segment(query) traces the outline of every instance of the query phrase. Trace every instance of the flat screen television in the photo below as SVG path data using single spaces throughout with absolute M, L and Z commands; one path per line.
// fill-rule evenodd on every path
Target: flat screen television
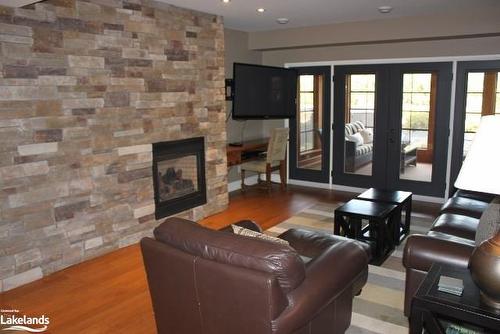
M 277 67 L 238 63 L 234 63 L 233 70 L 233 102 L 232 115 L 233 119 L 269 119 L 290 118 L 295 116 L 296 108 L 297 74 L 296 70 Z

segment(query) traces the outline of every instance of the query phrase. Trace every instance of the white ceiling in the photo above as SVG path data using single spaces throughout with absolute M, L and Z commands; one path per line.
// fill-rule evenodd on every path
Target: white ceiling
M 231 0 L 230 4 L 225 4 L 218 0 L 158 0 L 181 7 L 224 16 L 225 27 L 238 30 L 249 31 L 269 30 L 285 28 L 310 26 L 333 23 L 360 21 L 391 18 L 406 16 L 424 15 L 453 10 L 465 10 L 472 8 L 498 4 L 500 0 Z M 395 8 L 388 14 L 382 14 L 377 11 L 378 6 L 388 6 Z M 285 17 L 291 19 L 287 25 L 279 25 L 275 20 L 281 17 Z M 256 12 L 257 7 L 263 7 L 267 10 L 262 14 Z

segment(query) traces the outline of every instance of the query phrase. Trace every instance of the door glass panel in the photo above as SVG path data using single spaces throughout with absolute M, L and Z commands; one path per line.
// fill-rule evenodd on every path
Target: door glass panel
M 433 73 L 404 73 L 403 78 L 402 125 L 400 155 L 400 179 L 419 181 L 430 182 L 432 178 L 434 139 L 434 128 L 436 92 L 436 79 L 437 75 Z
M 297 130 L 298 134 L 297 151 L 297 167 L 302 169 L 321 170 L 322 154 L 323 147 L 322 142 L 323 112 L 324 112 L 323 103 L 323 91 L 324 79 L 323 75 L 316 75 L 308 74 L 299 76 L 298 91 L 298 105 Z
M 346 76 L 345 117 L 345 128 L 344 145 L 345 149 L 344 164 L 344 172 L 348 173 L 372 176 L 373 146 L 374 140 L 375 108 L 375 74 L 351 74 Z
M 466 79 L 465 114 L 464 141 L 463 150 L 463 157 L 464 159 L 471 145 L 480 122 L 481 117 L 487 115 L 500 114 L 500 94 L 499 71 L 491 70 L 493 71 L 473 72 L 467 72 Z
M 500 114 L 500 72 L 498 72 L 497 75 L 497 86 L 495 99 L 496 99 L 495 113 L 498 114 Z

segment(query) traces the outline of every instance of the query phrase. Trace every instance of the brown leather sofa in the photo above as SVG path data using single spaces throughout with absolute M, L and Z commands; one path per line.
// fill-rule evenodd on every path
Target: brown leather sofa
M 154 230 L 155 239 L 145 238 L 141 240 L 141 247 L 151 295 L 158 333 L 163 334 L 234 334 L 295 333 L 300 334 L 343 333 L 350 325 L 353 298 L 366 283 L 368 270 L 368 257 L 366 251 L 359 243 L 341 237 L 294 229 L 287 231 L 278 237 L 288 241 L 290 246 L 264 240 L 232 234 L 230 228 L 219 231 L 210 230 L 190 221 L 177 218 L 169 218 Z M 250 221 L 242 221 L 239 225 L 259 231 L 259 226 Z
M 403 254 L 403 263 L 406 269 L 405 303 L 404 310 L 406 316 L 410 316 L 411 301 L 424 277 L 434 262 L 446 265 L 467 268 L 470 256 L 475 246 L 475 235 L 480 216 L 494 197 L 487 194 L 459 190 L 441 207 L 441 214 L 437 217 L 429 231 L 426 235 L 412 235 L 408 237 Z

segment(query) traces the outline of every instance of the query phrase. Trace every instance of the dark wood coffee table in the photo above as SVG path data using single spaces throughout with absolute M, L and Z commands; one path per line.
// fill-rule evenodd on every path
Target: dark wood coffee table
M 394 231 L 393 229 L 395 243 L 399 245 L 409 233 L 410 229 L 412 205 L 412 192 L 399 191 L 383 190 L 374 188 L 370 188 L 361 194 L 357 196 L 357 199 L 393 204 L 397 206 L 397 220 L 398 224 L 394 224 Z M 401 218 L 403 209 L 405 209 L 405 221 L 403 222 Z
M 445 267 L 438 264 L 433 264 L 417 291 L 415 296 L 412 300 L 412 304 L 410 322 L 410 334 L 421 334 L 423 329 L 428 333 L 445 333 L 447 324 L 455 324 L 473 329 L 472 327 L 477 327 L 485 333 L 500 333 L 500 310 L 495 310 L 481 303 L 479 289 L 472 280 L 471 275 L 469 270 L 464 268 L 457 268 Z M 464 288 L 462 296 L 458 296 L 438 291 L 437 286 L 441 275 L 462 279 Z
M 390 252 L 394 247 L 392 232 L 392 225 L 399 223 L 396 221 L 397 215 L 397 205 L 356 199 L 352 199 L 340 207 L 335 209 L 334 218 L 334 234 L 347 236 L 347 237 L 367 242 L 373 246 L 374 250 L 374 255 L 372 261 L 373 264 L 380 264 L 386 259 Z M 362 222 L 363 219 L 368 220 L 368 224 L 363 227 Z

